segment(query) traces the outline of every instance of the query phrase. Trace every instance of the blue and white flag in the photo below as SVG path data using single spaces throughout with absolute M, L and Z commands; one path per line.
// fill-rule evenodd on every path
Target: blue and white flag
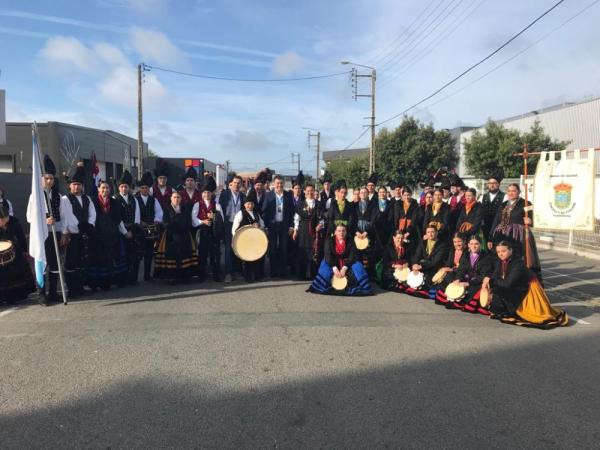
M 29 254 L 35 261 L 35 270 L 37 283 L 41 289 L 44 287 L 44 275 L 46 264 L 46 256 L 44 243 L 49 234 L 46 219 L 47 207 L 44 195 L 42 183 L 42 173 L 36 132 L 32 129 L 32 140 L 33 144 L 32 157 L 32 166 L 31 195 L 27 210 L 27 219 L 30 224 Z

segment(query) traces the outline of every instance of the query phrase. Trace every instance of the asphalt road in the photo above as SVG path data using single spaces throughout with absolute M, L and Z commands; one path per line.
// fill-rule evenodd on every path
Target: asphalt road
M 544 250 L 541 255 L 550 299 L 574 316 L 570 327 L 546 331 L 522 328 L 436 306 L 433 302 L 380 291 L 376 297 L 351 299 L 307 294 L 305 283 L 279 281 L 251 285 L 193 284 L 181 289 L 156 283 L 111 291 L 83 301 L 43 309 L 34 303 L 0 311 L 0 448 L 478 448 L 599 448 L 600 432 L 600 262 Z

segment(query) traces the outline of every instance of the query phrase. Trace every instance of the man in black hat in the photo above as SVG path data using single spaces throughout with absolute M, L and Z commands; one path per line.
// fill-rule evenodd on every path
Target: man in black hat
M 374 204 L 374 208 L 378 200 L 378 196 L 376 191 L 376 187 L 378 180 L 378 174 L 374 171 L 367 179 L 366 187 L 368 195 L 368 201 Z
M 185 174 L 183 178 L 184 182 L 184 188 L 179 192 L 182 198 L 181 202 L 182 206 L 187 206 L 191 210 L 194 204 L 201 200 L 201 194 L 196 186 L 197 178 L 197 172 L 193 167 L 189 167 Z
M 503 176 L 501 172 L 492 174 L 487 177 L 487 192 L 482 196 L 481 201 L 483 207 L 484 215 L 482 228 L 486 242 L 492 242 L 492 226 L 498 210 L 501 208 L 505 198 L 505 193 L 500 190 L 500 184 L 503 180 Z
M 268 182 L 269 174 L 266 168 L 258 173 L 255 179 L 254 185 L 253 187 L 256 192 L 256 198 L 257 202 L 256 209 L 258 211 L 262 211 L 264 203 L 266 191 L 266 185 Z
M 466 186 L 461 178 L 455 174 L 451 174 L 449 177 L 452 196 L 449 203 L 450 207 L 450 212 L 448 225 L 450 236 L 454 234 L 460 214 L 464 207 L 466 200 L 464 194 L 466 190 Z
M 163 211 L 160 203 L 148 192 L 153 183 L 151 172 L 146 172 L 138 183 L 139 190 L 135 197 L 137 201 L 140 214 L 140 223 L 142 230 L 142 235 L 140 240 L 144 262 L 144 281 L 154 281 L 151 272 L 152 262 L 154 255 L 154 248 L 156 240 L 159 236 L 154 231 L 162 224 L 163 218 Z
M 202 200 L 194 205 L 192 211 L 192 226 L 197 228 L 198 254 L 199 277 L 201 282 L 205 279 L 207 274 L 207 268 L 209 260 L 211 266 L 213 281 L 221 281 L 220 258 L 221 257 L 220 246 L 223 239 L 224 227 L 224 218 L 223 211 L 220 204 L 216 202 L 213 195 L 216 188 L 216 183 L 214 179 L 211 175 L 206 175 L 200 189 L 202 196 Z
M 57 290 L 59 275 L 58 257 L 55 250 L 55 240 L 62 247 L 66 246 L 68 238 L 67 217 L 65 210 L 65 205 L 66 199 L 62 198 L 59 192 L 55 177 L 56 173 L 56 168 L 53 162 L 49 156 L 45 155 L 43 163 L 43 190 L 48 210 L 46 214 L 46 222 L 48 226 L 48 236 L 45 241 L 44 245 L 48 269 L 48 276 L 49 282 L 45 284 L 43 288 L 38 286 L 39 294 L 39 303 L 45 306 L 59 301 Z M 32 196 L 30 196 L 27 211 L 27 219 L 30 224 L 33 221 L 37 211 L 32 210 Z M 52 231 L 52 226 L 54 226 L 54 234 Z M 46 291 L 46 284 L 48 287 Z
M 326 173 L 322 178 L 321 181 L 323 188 L 319 193 L 319 199 L 322 209 L 328 209 L 331 203 L 327 201 L 333 198 L 332 189 L 332 178 L 330 174 Z
M 168 174 L 167 165 L 165 161 L 161 161 L 158 165 L 155 171 L 156 180 L 154 184 L 150 189 L 149 193 L 158 201 L 163 211 L 171 205 L 171 197 L 173 190 L 170 186 L 167 185 L 168 178 Z
M 65 276 L 70 297 L 81 295 L 85 293 L 84 289 L 89 251 L 95 238 L 94 231 L 96 220 L 96 210 L 90 197 L 82 193 L 86 175 L 82 162 L 76 168 L 75 174 L 68 180 L 69 186 L 69 193 L 64 197 L 67 199 L 66 216 L 68 220 L 69 241 L 67 246 L 65 264 Z
M 141 221 L 140 208 L 135 198 L 130 192 L 132 188 L 133 180 L 131 173 L 126 169 L 122 175 L 118 186 L 119 194 L 115 196 L 121 207 L 123 223 L 127 231 L 125 250 L 127 262 L 127 271 L 126 282 L 133 285 L 138 284 L 138 276 L 141 252 L 140 233 L 140 225 Z
M 276 175 L 273 179 L 274 190 L 267 193 L 263 208 L 262 215 L 269 238 L 269 257 L 271 277 L 273 278 L 278 277 L 283 278 L 287 278 L 288 248 L 288 242 L 293 232 L 293 227 L 294 207 L 291 193 L 284 190 L 284 183 L 282 175 Z

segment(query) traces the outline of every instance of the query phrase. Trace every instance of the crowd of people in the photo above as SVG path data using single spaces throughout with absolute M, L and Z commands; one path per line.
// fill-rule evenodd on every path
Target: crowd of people
M 82 164 L 67 181 L 69 193 L 58 193 L 55 166 L 47 155 L 44 159 L 43 183 L 49 211 L 47 215 L 49 234 L 45 247 L 48 263 L 48 282 L 41 288 L 35 284 L 27 259 L 27 243 L 21 226 L 13 214 L 11 202 L 0 195 L 0 298 L 12 302 L 22 300 L 37 289 L 42 306 L 60 301 L 58 292 L 59 268 L 54 239 L 64 257 L 64 272 L 69 299 L 77 298 L 95 290 L 138 284 L 141 271 L 145 283 L 162 279 L 174 284 L 205 281 L 208 277 L 217 282 L 230 283 L 238 278 L 250 283 L 263 280 L 292 278 L 310 281 L 309 293 L 356 296 L 373 295 L 374 282 L 384 289 L 431 300 L 447 308 L 485 315 L 507 322 L 546 328 L 567 323 L 565 313 L 551 308 L 541 288 L 540 264 L 532 233 L 531 204 L 526 204 L 516 183 L 508 186 L 506 193 L 500 190 L 501 175 L 489 175 L 486 194 L 479 196 L 456 175 L 430 177 L 418 194 L 401 181 L 379 185 L 376 173 L 353 189 L 355 195 L 349 200 L 346 182 L 323 177 L 320 190 L 299 172 L 289 191 L 284 189 L 284 179 L 266 169 L 257 174 L 247 192 L 241 177 L 233 175 L 219 194 L 213 175 L 188 168 L 178 189 L 168 185 L 165 167 L 160 165 L 153 175 L 149 172 L 136 182 L 127 170 L 117 183 L 118 192 L 112 192 L 109 182 L 100 182 L 95 193 L 85 194 L 86 174 Z M 233 247 L 236 233 L 248 226 L 262 229 L 269 240 L 266 256 L 250 261 L 239 260 Z M 536 302 L 543 301 L 542 313 L 530 313 L 533 288 Z M 2 243 L 11 247 L 3 252 Z

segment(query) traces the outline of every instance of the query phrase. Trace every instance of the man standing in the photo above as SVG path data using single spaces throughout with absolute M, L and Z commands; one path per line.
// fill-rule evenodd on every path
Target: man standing
M 149 190 L 153 183 L 151 172 L 146 172 L 138 183 L 139 187 L 139 192 L 135 195 L 140 213 L 140 224 L 142 228 L 141 244 L 144 263 L 144 281 L 150 282 L 154 280 L 151 274 L 152 263 L 154 255 L 154 248 L 158 235 L 152 232 L 153 228 L 159 227 L 163 220 L 163 211 L 161 205 L 153 196 L 149 195 Z
M 125 282 L 134 285 L 138 283 L 138 276 L 140 261 L 139 227 L 141 221 L 139 205 L 134 196 L 129 194 L 133 183 L 132 176 L 128 170 L 125 170 L 119 182 L 119 194 L 114 198 L 120 203 L 122 214 L 122 221 L 128 233 L 126 237 L 125 250 L 127 265 L 127 273 Z
M 284 183 L 281 175 L 276 175 L 273 180 L 274 190 L 268 193 L 263 206 L 263 218 L 268 231 L 269 241 L 269 257 L 271 277 L 273 278 L 278 277 L 283 278 L 287 278 L 287 264 L 288 242 L 290 237 L 293 232 L 293 224 L 294 208 L 291 192 L 284 191 L 283 187 Z
M 156 178 L 156 182 L 150 189 L 150 195 L 154 197 L 159 203 L 161 207 L 162 211 L 169 207 L 171 203 L 171 195 L 173 191 L 172 188 L 167 185 L 168 176 L 166 164 L 163 162 L 155 171 Z
M 376 185 L 378 181 L 378 174 L 374 172 L 368 177 L 366 186 L 368 195 L 368 201 L 376 206 L 376 204 L 378 200 L 378 196 L 376 190 Z
M 189 167 L 184 177 L 184 181 L 185 187 L 179 192 L 182 198 L 181 205 L 187 207 L 191 210 L 194 204 L 201 201 L 201 194 L 196 188 L 197 173 L 193 167 Z
M 202 200 L 194 205 L 192 211 L 192 227 L 198 227 L 198 255 L 199 277 L 201 282 L 206 278 L 208 261 L 210 259 L 213 281 L 221 281 L 220 268 L 220 245 L 223 238 L 224 226 L 224 218 L 221 205 L 214 200 L 213 193 L 216 189 L 216 183 L 214 179 L 211 175 L 205 175 L 203 184 L 200 189 L 202 193 Z
M 225 257 L 225 282 L 229 284 L 232 280 L 232 276 L 234 269 L 234 265 L 237 260 L 232 250 L 232 228 L 235 216 L 241 209 L 245 199 L 245 195 L 240 190 L 242 183 L 242 178 L 236 175 L 228 183 L 229 189 L 222 191 L 217 201 L 221 207 L 224 214 L 224 224 L 223 237 Z
M 323 187 L 322 191 L 320 191 L 319 195 L 319 199 L 321 204 L 321 208 L 328 209 L 330 202 L 327 201 L 334 197 L 333 196 L 331 190 L 331 186 L 332 180 L 331 175 L 325 174 L 322 179 L 322 183 Z
M 84 294 L 84 285 L 90 248 L 95 237 L 94 232 L 96 220 L 96 210 L 90 197 L 83 194 L 83 184 L 86 176 L 83 166 L 77 166 L 75 174 L 69 180 L 69 192 L 65 197 L 67 201 L 65 209 L 69 234 L 69 241 L 67 246 L 65 263 L 66 279 L 70 298 Z
M 61 248 L 66 245 L 68 237 L 68 230 L 65 225 L 66 221 L 65 202 L 58 191 L 58 187 L 55 181 L 56 168 L 53 162 L 48 155 L 45 155 L 43 164 L 44 168 L 43 173 L 43 188 L 45 200 L 49 206 L 49 210 L 46 214 L 46 222 L 48 226 L 48 236 L 44 243 L 48 269 L 49 284 L 46 292 L 46 286 L 39 288 L 39 295 L 38 300 L 41 305 L 47 306 L 51 303 L 55 303 L 59 301 L 57 290 L 59 275 L 58 259 L 60 255 L 56 255 L 55 238 Z M 29 223 L 34 219 L 29 215 L 38 213 L 36 211 L 31 211 L 31 205 L 32 197 L 30 196 L 29 200 L 30 204 L 27 209 L 27 218 Z M 54 237 L 52 230 L 54 224 L 55 235 Z
M 449 204 L 450 205 L 449 228 L 450 236 L 452 236 L 456 230 L 456 225 L 461 212 L 466 202 L 464 194 L 466 187 L 462 179 L 458 175 L 454 174 L 450 176 L 450 185 L 452 194 Z
M 482 227 L 485 239 L 489 242 L 491 242 L 493 233 L 492 226 L 498 210 L 501 208 L 504 201 L 505 193 L 500 190 L 500 184 L 503 178 L 502 173 L 492 174 L 488 177 L 487 185 L 488 191 L 482 196 L 481 201 L 484 213 L 483 223 Z

